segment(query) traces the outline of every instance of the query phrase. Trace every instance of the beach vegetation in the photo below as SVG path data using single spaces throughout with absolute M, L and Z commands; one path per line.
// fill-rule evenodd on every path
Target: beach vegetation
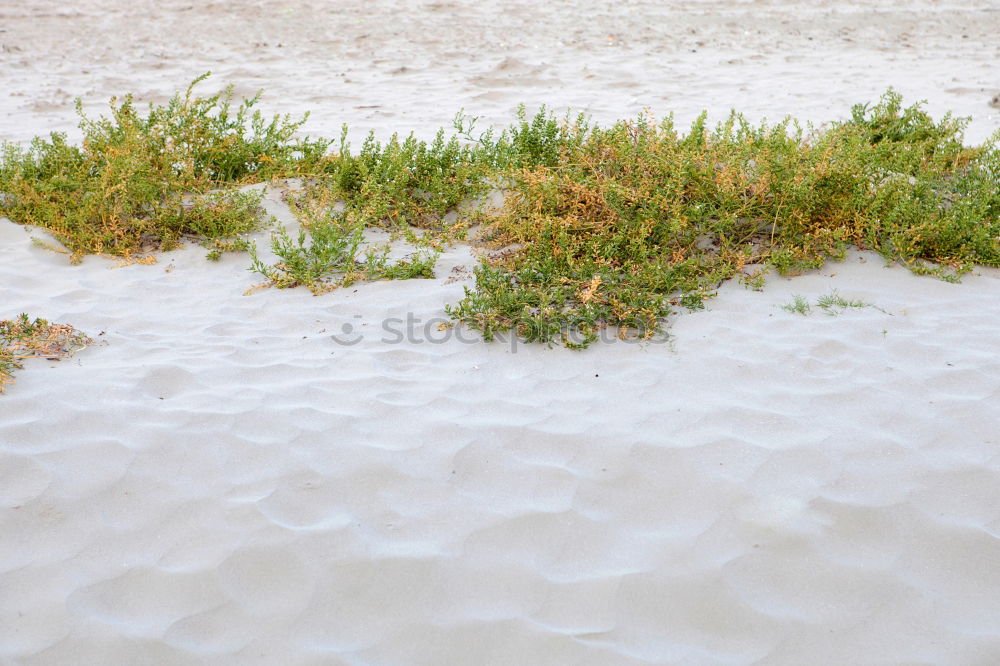
M 168 103 L 140 113 L 129 98 L 112 104 L 111 118 L 92 121 L 81 114 L 82 147 L 72 146 L 58 133 L 23 148 L 7 145 L 0 161 L 0 212 L 16 221 L 46 227 L 77 257 L 89 252 L 128 255 L 150 249 L 167 249 L 188 235 L 201 241 L 215 260 L 225 251 L 250 251 L 251 269 L 277 287 L 306 286 L 318 294 L 354 281 L 432 276 L 436 255 L 450 243 L 473 242 L 482 258 L 462 299 L 445 307 L 452 318 L 480 331 L 487 341 L 500 331 L 514 331 L 526 340 L 587 346 L 607 326 L 625 336 L 652 337 L 676 308 L 700 308 L 725 280 L 737 277 L 749 288 L 762 290 L 768 274 L 795 275 L 845 257 L 849 248 L 872 250 L 914 272 L 956 281 L 976 264 L 1000 267 L 1000 133 L 978 147 L 964 144 L 966 121 L 947 115 L 935 121 L 920 104 L 906 106 L 891 88 L 876 103 L 855 105 L 845 120 L 816 127 L 787 119 L 775 124 L 751 123 L 735 111 L 713 126 L 704 113 L 685 129 L 647 113 L 602 128 L 582 116 L 559 117 L 543 108 L 531 116 L 523 106 L 507 129 L 478 131 L 476 118 L 459 113 L 450 134 L 442 129 L 429 141 L 397 134 L 382 142 L 372 132 L 355 153 L 344 126 L 339 142 L 295 138 L 305 119 L 266 118 L 255 109 L 259 96 L 232 107 L 231 92 L 204 98 L 192 95 L 198 80 Z M 299 176 L 303 187 L 285 198 L 300 225 L 294 233 L 278 228 L 271 237 L 274 264 L 264 262 L 248 234 L 268 224 L 258 193 L 236 192 L 236 186 L 286 176 Z M 375 228 L 413 246 L 411 257 L 391 263 L 388 243 L 371 247 L 363 238 Z
M 81 101 L 76 100 L 83 145 L 71 145 L 62 132 L 36 138 L 26 147 L 6 142 L 0 155 L 0 213 L 19 223 L 45 228 L 71 252 L 74 260 L 91 253 L 129 257 L 135 253 L 173 248 L 183 235 L 211 241 L 235 237 L 264 223 L 259 194 L 212 192 L 217 189 L 299 174 L 320 159 L 329 145 L 325 140 L 295 139 L 294 135 L 306 120 L 277 115 L 268 119 L 256 108 L 260 95 L 234 105 L 232 88 L 208 97 L 195 96 L 194 89 L 208 74 L 195 79 L 183 94 L 177 93 L 166 105 L 150 105 L 144 112 L 130 96 L 110 101 L 110 116 L 93 119 L 84 114 Z
M 784 275 L 794 275 L 844 257 L 848 248 L 870 249 L 917 272 L 954 280 L 977 264 L 1000 266 L 1000 153 L 996 137 L 981 147 L 966 147 L 961 140 L 965 122 L 947 116 L 937 123 L 918 105 L 902 108 L 900 96 L 891 90 L 875 105 L 855 106 L 849 120 L 806 130 L 790 119 L 774 125 L 752 124 L 735 112 L 713 128 L 703 113 L 684 134 L 669 117 L 659 122 L 647 115 L 606 128 L 584 127 L 560 145 L 558 160 L 545 164 L 524 163 L 505 172 L 508 189 L 505 207 L 485 224 L 478 239 L 490 249 L 475 273 L 476 283 L 448 313 L 490 337 L 496 332 L 514 327 L 528 340 L 559 342 L 570 331 L 589 342 L 599 327 L 612 326 L 649 336 L 683 299 L 712 297 L 718 285 L 751 263 Z M 761 288 L 764 272 L 759 271 L 752 285 Z
M 806 298 L 800 295 L 794 295 L 792 302 L 782 305 L 782 309 L 788 312 L 804 316 L 808 316 L 811 312 L 811 306 Z
M 250 270 L 266 278 L 264 285 L 285 288 L 304 286 L 317 295 L 361 281 L 432 278 L 438 252 L 427 249 L 421 249 L 402 259 L 390 261 L 390 243 L 365 244 L 363 227 L 356 223 L 350 223 L 343 215 L 335 214 L 302 227 L 294 237 L 285 228 L 280 228 L 271 235 L 271 251 L 277 259 L 274 264 L 263 262 L 255 242 L 248 245 L 251 262 Z
M 843 313 L 847 309 L 855 308 L 859 309 L 868 308 L 875 308 L 886 314 L 891 314 L 869 302 L 859 299 L 849 299 L 840 295 L 835 289 L 829 293 L 816 298 L 815 305 L 826 314 L 833 316 Z M 812 312 L 812 306 L 806 298 L 800 295 L 794 295 L 792 302 L 782 305 L 781 308 L 789 312 L 806 316 Z
M 873 304 L 860 299 L 848 299 L 843 297 L 834 290 L 830 293 L 817 298 L 816 305 L 828 315 L 836 315 L 848 309 L 855 308 L 860 309 L 874 307 Z
M 89 337 L 67 324 L 55 324 L 40 318 L 32 318 L 23 313 L 16 318 L 0 321 L 0 394 L 14 381 L 13 376 L 14 371 L 23 367 L 23 361 L 32 358 L 43 358 L 54 360 L 68 357 L 93 342 Z

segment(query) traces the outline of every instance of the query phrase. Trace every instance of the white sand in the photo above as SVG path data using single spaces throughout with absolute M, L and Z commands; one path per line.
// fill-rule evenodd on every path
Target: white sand
M 74 324 L 101 341 L 68 362 L 30 362 L 0 401 L 0 664 L 997 664 L 1000 655 L 1000 271 L 983 269 L 956 285 L 913 275 L 866 252 L 802 278 L 773 278 L 761 294 L 727 283 L 705 311 L 673 318 L 670 345 L 603 344 L 580 353 L 537 346 L 428 341 L 386 342 L 381 322 L 392 317 L 439 321 L 470 280 L 451 280 L 453 266 L 474 263 L 465 247 L 449 252 L 433 280 L 369 284 L 315 298 L 303 289 L 240 294 L 255 281 L 241 255 L 211 265 L 198 247 L 165 254 L 157 265 L 120 268 L 93 256 L 78 267 L 31 245 L 28 230 L 0 219 L 0 318 L 24 312 Z M 973 116 L 968 139 L 979 142 L 1000 126 L 1000 112 L 988 104 L 999 88 L 1000 14 L 977 3 L 913 2 L 903 11 L 884 3 L 693 2 L 667 10 L 658 2 L 471 3 L 301 2 L 81 1 L 68 5 L 30 0 L 0 10 L 0 136 L 18 140 L 74 125 L 68 99 L 77 93 L 96 111 L 110 95 L 132 90 L 158 102 L 206 68 L 243 93 L 266 87 L 265 111 L 314 110 L 311 132 L 333 136 L 346 120 L 357 134 L 414 128 L 426 137 L 461 106 L 493 123 L 508 120 L 517 102 L 583 109 L 605 122 L 649 107 L 687 119 L 704 107 L 720 118 L 732 105 L 758 118 L 834 119 L 891 85 L 934 111 Z M 834 290 L 880 307 L 801 317 L 780 309 L 797 293 L 813 299 Z M 357 345 L 338 345 L 329 337 L 349 325 L 362 335 Z M 272 190 L 268 206 L 290 221 Z

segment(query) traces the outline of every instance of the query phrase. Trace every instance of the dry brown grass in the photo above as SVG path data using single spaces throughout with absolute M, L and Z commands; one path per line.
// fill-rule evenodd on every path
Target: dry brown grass
M 4 391 L 6 386 L 13 383 L 13 371 L 22 367 L 23 360 L 34 358 L 58 359 L 67 358 L 94 341 L 90 338 L 69 324 L 54 324 L 39 318 L 33 320 L 25 313 L 14 319 L 0 321 L 0 392 Z

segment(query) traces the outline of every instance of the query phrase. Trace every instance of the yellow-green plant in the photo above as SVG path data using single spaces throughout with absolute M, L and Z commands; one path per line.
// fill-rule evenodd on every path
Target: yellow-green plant
M 790 120 L 774 126 L 752 126 L 736 113 L 710 131 L 704 114 L 682 135 L 670 118 L 658 123 L 646 116 L 567 136 L 554 163 L 523 164 L 505 174 L 512 187 L 503 211 L 487 224 L 481 239 L 495 251 L 476 270 L 476 284 L 459 304 L 447 308 L 452 316 L 482 331 L 488 340 L 495 332 L 514 328 L 528 340 L 547 341 L 577 339 L 589 344 L 600 327 L 614 326 L 650 337 L 675 305 L 695 305 L 748 264 L 762 264 L 786 274 L 820 266 L 828 257 L 841 257 L 850 246 L 874 250 L 919 272 L 954 280 L 976 263 L 1000 266 L 1000 155 L 997 138 L 976 149 L 962 144 L 963 122 L 947 117 L 936 124 L 918 105 L 903 110 L 898 94 L 889 91 L 875 107 L 855 106 L 850 120 L 807 133 Z
M 131 96 L 111 100 L 111 117 L 87 118 L 78 99 L 77 108 L 84 137 L 81 147 L 69 144 L 64 134 L 54 133 L 47 139 L 37 137 L 27 148 L 5 143 L 0 158 L 0 213 L 14 221 L 46 228 L 71 250 L 74 260 L 91 252 L 125 256 L 148 249 L 169 249 L 185 233 L 210 239 L 228 238 L 262 225 L 259 195 L 206 195 L 211 190 L 228 185 L 256 182 L 275 176 L 294 176 L 320 160 L 329 142 L 292 138 L 306 118 L 294 121 L 285 115 L 268 120 L 255 108 L 260 95 L 232 107 L 232 89 L 209 97 L 194 97 L 193 89 L 207 74 L 192 82 L 184 95 L 177 94 L 165 105 L 149 105 L 146 114 L 137 109 Z
M 473 135 L 475 120 L 459 113 L 451 137 L 441 130 L 431 142 L 395 135 L 383 144 L 370 135 L 356 154 L 350 150 L 345 126 L 338 149 L 327 154 L 331 141 L 293 138 L 303 121 L 276 116 L 270 122 L 254 109 L 258 96 L 231 110 L 231 92 L 206 98 L 192 97 L 197 79 L 184 95 L 140 115 L 129 98 L 112 104 L 112 117 L 93 121 L 81 115 L 84 145 L 72 147 L 60 133 L 22 148 L 7 144 L 0 160 L 0 214 L 49 229 L 78 257 L 90 251 L 126 255 L 145 249 L 169 247 L 185 234 L 200 237 L 214 259 L 227 250 L 251 249 L 252 268 L 278 287 L 305 285 L 318 292 L 358 280 L 431 276 L 437 251 L 479 224 L 478 241 L 487 248 L 474 285 L 448 312 L 491 338 L 495 332 L 513 329 L 528 340 L 588 345 L 602 327 L 617 327 L 625 334 L 652 336 L 675 307 L 699 308 L 721 282 L 755 267 L 742 281 L 759 290 L 768 271 L 790 274 L 817 267 L 853 247 L 873 250 L 916 271 L 955 281 L 975 264 L 1000 266 L 1000 133 L 979 147 L 962 143 L 966 121 L 948 116 L 935 122 L 919 104 L 907 107 L 891 89 L 874 105 L 856 105 L 846 121 L 806 130 L 790 119 L 776 125 L 752 125 L 736 112 L 712 128 L 704 114 L 684 133 L 672 121 L 643 116 L 601 128 L 581 117 L 558 119 L 544 109 L 529 118 L 523 107 L 507 130 Z M 296 238 L 279 229 L 271 240 L 277 263 L 267 266 L 243 235 L 262 225 L 259 195 L 213 189 L 288 175 L 305 175 L 303 191 L 287 199 L 302 228 Z M 376 226 L 424 249 L 411 259 L 390 264 L 384 247 L 360 252 L 362 231 Z M 499 212 L 487 212 L 471 203 L 498 188 L 506 196 Z
M 418 251 L 412 257 L 390 262 L 388 245 L 377 246 L 361 251 L 363 241 L 362 226 L 348 222 L 342 214 L 330 214 L 321 220 L 313 218 L 311 224 L 302 227 L 294 239 L 283 227 L 272 233 L 271 250 L 279 260 L 270 266 L 261 260 L 255 244 L 250 244 L 251 270 L 267 278 L 266 285 L 281 288 L 305 286 L 317 295 L 363 280 L 367 281 L 424 278 L 432 278 L 437 253 L 427 250 Z

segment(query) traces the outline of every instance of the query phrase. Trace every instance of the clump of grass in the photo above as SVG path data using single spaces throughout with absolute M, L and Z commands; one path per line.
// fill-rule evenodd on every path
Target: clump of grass
M 849 308 L 856 308 L 860 309 L 874 307 L 871 303 L 858 299 L 847 299 L 841 296 L 835 290 L 829 294 L 819 297 L 816 302 L 817 306 L 827 314 L 832 316 L 840 313 Z
M 362 241 L 361 228 L 345 228 L 332 222 L 312 226 L 307 234 L 306 229 L 300 229 L 296 238 L 292 238 L 283 227 L 272 235 L 271 250 L 281 260 L 273 265 L 267 265 L 259 258 L 256 246 L 250 246 L 251 270 L 267 278 L 270 285 L 282 288 L 305 286 L 317 294 L 328 291 L 338 285 L 332 279 L 339 274 L 342 282 L 344 275 L 355 269 L 357 252 Z
M 569 115 L 560 120 L 551 114 L 544 105 L 529 119 L 526 108 L 522 103 L 517 110 L 517 120 L 497 136 L 491 129 L 477 136 L 473 134 L 478 118 L 470 118 L 461 113 L 456 118 L 453 124 L 462 137 L 474 143 L 491 165 L 502 170 L 539 167 L 556 167 L 564 160 L 568 152 L 580 146 L 585 139 L 592 125 L 582 113 L 571 119 Z
M 979 148 L 966 148 L 961 141 L 964 122 L 947 117 L 936 124 L 918 105 L 903 110 L 899 96 L 890 90 L 877 105 L 854 107 L 851 120 L 807 133 L 790 119 L 775 126 L 752 126 L 736 113 L 711 130 L 703 113 L 686 134 L 679 133 L 670 117 L 658 123 L 647 115 L 606 128 L 588 127 L 562 137 L 555 163 L 522 162 L 505 173 L 511 187 L 504 210 L 487 224 L 482 239 L 493 251 L 476 270 L 476 285 L 448 313 L 491 337 L 495 332 L 515 328 L 525 339 L 549 342 L 582 335 L 584 347 L 605 326 L 623 327 L 648 337 L 681 300 L 711 297 L 718 284 L 752 263 L 789 275 L 822 265 L 829 258 L 842 258 L 848 246 L 872 249 L 919 272 L 954 279 L 977 263 L 1000 266 L 1000 154 L 996 139 Z
M 343 215 L 330 214 L 327 218 L 315 221 L 307 227 L 301 228 L 294 239 L 283 227 L 272 234 L 271 250 L 280 260 L 271 266 L 261 260 L 255 243 L 248 246 L 251 259 L 251 270 L 268 279 L 266 285 L 281 288 L 305 286 L 317 295 L 360 281 L 431 278 L 438 253 L 425 250 L 411 257 L 394 262 L 389 261 L 389 245 L 362 250 L 364 229 L 357 223 L 351 224 Z
M 170 249 L 187 233 L 214 241 L 234 236 L 261 225 L 260 196 L 246 193 L 207 194 L 220 186 L 256 182 L 272 177 L 294 175 L 317 163 L 328 148 L 325 140 L 292 139 L 305 120 L 276 115 L 268 121 L 256 108 L 260 96 L 244 100 L 234 108 L 232 88 L 211 97 L 194 97 L 193 89 L 207 74 L 193 81 L 184 95 L 175 95 L 165 106 L 150 105 L 144 114 L 136 107 L 131 96 L 110 100 L 111 117 L 87 118 L 78 99 L 77 109 L 84 138 L 81 146 L 70 145 L 64 134 L 54 133 L 47 139 L 38 137 L 26 148 L 4 143 L 0 157 L 0 213 L 19 223 L 43 226 L 71 250 L 74 260 L 89 252 L 125 256 L 151 249 Z M 198 195 L 191 205 L 190 194 Z
M 783 309 L 791 313 L 807 316 L 811 313 L 811 306 L 806 298 L 800 295 L 793 295 L 793 302 L 782 305 L 782 309 Z
M 22 361 L 31 358 L 41 358 L 56 359 L 69 357 L 93 341 L 86 335 L 66 324 L 54 324 L 39 318 L 32 319 L 25 313 L 14 319 L 0 321 L 0 394 L 4 391 L 6 386 L 13 383 L 13 372 L 23 367 Z
M 828 315 L 834 316 L 841 313 L 850 308 L 875 308 L 885 312 L 871 303 L 858 299 L 847 299 L 840 295 L 837 291 L 833 290 L 828 294 L 818 297 L 815 304 Z M 810 315 L 812 307 L 806 298 L 800 295 L 794 295 L 792 302 L 780 306 L 786 311 L 804 316 Z
M 223 238 L 216 238 L 201 243 L 208 251 L 205 258 L 211 261 L 220 261 L 224 253 L 248 252 L 253 245 L 252 242 L 244 238 L 237 238 L 233 239 Z

